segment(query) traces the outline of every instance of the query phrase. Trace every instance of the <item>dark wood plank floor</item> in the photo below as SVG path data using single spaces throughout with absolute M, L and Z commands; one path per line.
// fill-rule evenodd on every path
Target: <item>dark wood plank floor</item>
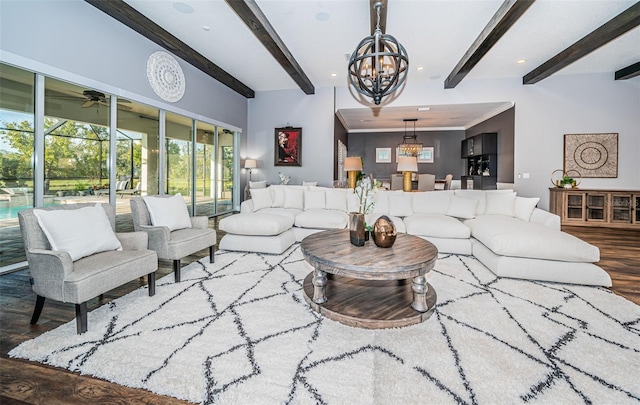
M 64 370 L 22 360 L 11 359 L 6 355 L 10 350 L 22 342 L 35 337 L 75 318 L 74 305 L 47 301 L 38 325 L 30 327 L 29 323 L 36 297 L 30 288 L 28 271 L 24 270 L 0 276 L 0 404 L 95 404 L 99 403 L 128 404 L 186 404 L 186 402 L 150 393 L 144 390 L 128 388 Z M 599 247 L 601 251 L 601 265 L 613 278 L 613 291 L 640 305 L 640 231 L 634 231 L 600 228 L 566 227 L 564 230 Z M 142 279 L 130 283 L 104 295 L 102 300 L 94 299 L 89 304 L 89 311 L 134 290 L 144 284 L 146 280 Z M 171 273 L 171 262 L 161 260 L 158 278 Z M 208 250 L 203 250 L 184 259 L 183 265 L 207 256 Z M 211 226 L 217 228 L 216 221 L 212 219 Z

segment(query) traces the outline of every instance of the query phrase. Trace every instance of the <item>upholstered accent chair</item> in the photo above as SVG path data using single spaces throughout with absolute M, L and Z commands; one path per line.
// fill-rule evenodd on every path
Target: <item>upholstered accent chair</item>
M 418 177 L 418 191 L 431 191 L 435 190 L 435 175 L 431 174 L 419 174 Z
M 172 260 L 175 282 L 180 282 L 181 259 L 202 249 L 209 248 L 209 262 L 214 264 L 214 247 L 217 242 L 215 230 L 208 227 L 208 216 L 189 217 L 191 227 L 172 230 L 165 226 L 153 226 L 151 216 L 143 197 L 135 197 L 130 200 L 132 217 L 135 231 L 145 231 L 149 236 L 149 248 L 157 252 L 159 259 Z M 153 198 L 170 198 L 176 196 L 153 196 Z
M 18 216 L 31 277 L 33 290 L 37 295 L 35 308 L 31 321 L 32 325 L 36 324 L 42 311 L 46 298 L 75 304 L 76 314 L 77 334 L 87 332 L 87 301 L 99 296 L 115 288 L 145 275 L 148 279 L 148 292 L 150 297 L 155 294 L 155 274 L 158 264 L 156 252 L 147 249 L 148 236 L 143 232 L 115 233 L 115 209 L 108 204 L 85 204 L 69 204 L 19 211 Z M 96 207 L 91 214 L 84 214 L 88 210 L 76 211 L 74 216 L 75 230 L 71 222 L 58 222 L 57 227 L 50 222 L 41 222 L 44 215 L 41 211 L 79 210 L 87 207 Z M 60 241 L 59 237 L 67 238 L 70 234 L 83 240 L 90 251 L 98 251 L 82 257 L 76 258 L 79 254 L 73 249 L 66 250 L 59 247 L 68 247 L 68 244 L 60 243 L 57 249 L 52 248 L 52 242 Z M 89 236 L 83 236 L 76 229 L 86 227 Z M 116 245 L 105 246 L 106 239 L 112 240 Z M 72 213 L 68 213 L 61 220 L 67 220 Z M 104 209 L 106 218 L 99 210 Z
M 399 174 L 391 174 L 390 177 L 390 182 L 391 190 L 403 190 L 403 175 Z
M 451 174 L 447 174 L 445 177 L 445 181 L 444 190 L 450 190 L 453 177 L 453 175 Z

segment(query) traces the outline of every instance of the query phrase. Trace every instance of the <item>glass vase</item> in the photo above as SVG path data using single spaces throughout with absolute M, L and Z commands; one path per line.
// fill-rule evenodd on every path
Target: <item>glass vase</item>
M 349 212 L 349 225 L 350 241 L 352 245 L 359 246 L 364 246 L 365 242 L 365 223 L 364 214 L 355 212 Z

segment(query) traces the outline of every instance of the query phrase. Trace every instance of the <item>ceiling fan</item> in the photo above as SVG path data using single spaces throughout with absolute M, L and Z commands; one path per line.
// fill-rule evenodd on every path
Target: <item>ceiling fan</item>
M 59 94 L 53 93 L 46 97 L 49 97 L 58 99 L 77 100 L 81 103 L 81 108 L 85 108 L 94 107 L 99 108 L 100 105 L 107 107 L 109 106 L 109 100 L 105 94 L 99 91 L 93 90 L 85 90 L 81 93 L 73 91 L 77 95 Z M 131 110 L 132 108 L 126 105 L 122 105 L 125 103 L 131 103 L 130 101 L 122 98 L 118 98 L 118 109 Z

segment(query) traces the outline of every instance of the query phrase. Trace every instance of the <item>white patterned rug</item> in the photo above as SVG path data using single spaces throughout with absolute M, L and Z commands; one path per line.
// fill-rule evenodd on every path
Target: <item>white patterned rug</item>
M 156 296 L 149 298 L 144 287 L 89 313 L 89 332 L 76 336 L 75 320 L 16 347 L 9 355 L 50 364 L 117 383 L 196 402 L 222 404 L 391 404 L 604 403 L 619 404 L 640 402 L 640 307 L 601 288 L 497 278 L 472 256 L 441 256 L 429 278 L 439 297 L 436 312 L 424 323 L 399 329 L 367 330 L 349 327 L 327 319 L 310 310 L 302 297 L 301 282 L 311 269 L 303 259 L 298 244 L 280 256 L 218 252 L 215 265 L 203 260 L 182 269 L 182 283 L 174 284 L 172 274 L 159 280 Z

